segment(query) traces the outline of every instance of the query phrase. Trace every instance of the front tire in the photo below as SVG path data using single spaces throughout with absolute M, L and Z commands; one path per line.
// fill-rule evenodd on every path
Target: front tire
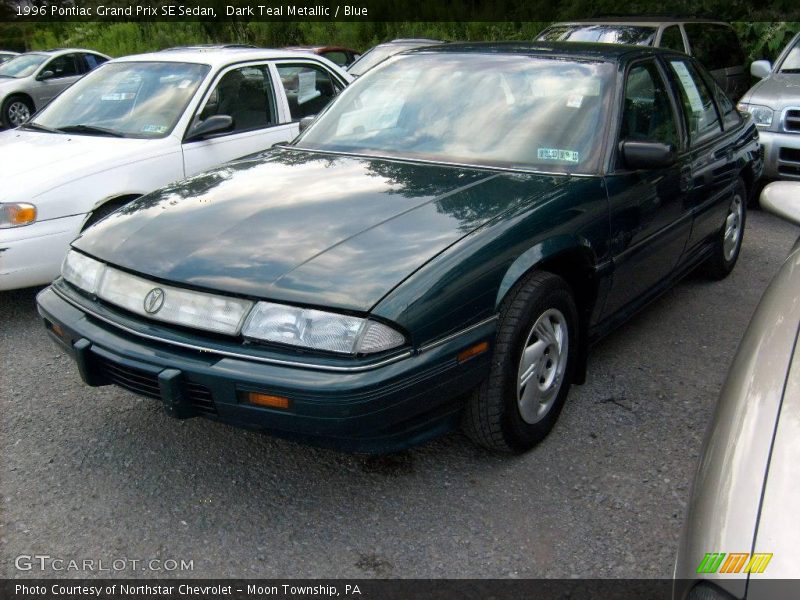
M 548 434 L 556 422 L 568 393 L 578 353 L 578 314 L 570 286 L 561 278 L 548 272 L 534 272 L 513 289 L 503 304 L 489 377 L 473 394 L 466 407 L 463 421 L 465 432 L 476 443 L 493 450 L 520 453 L 532 448 Z
M 10 96 L 3 102 L 2 109 L 2 121 L 4 126 L 8 128 L 15 128 L 27 122 L 33 114 L 35 110 L 30 100 L 22 96 Z
M 721 280 L 728 276 L 732 271 L 738 259 L 741 249 L 746 221 L 747 203 L 747 189 L 741 177 L 735 186 L 733 195 L 728 206 L 726 217 L 721 228 L 717 234 L 712 254 L 707 261 L 705 267 L 706 272 L 711 279 Z

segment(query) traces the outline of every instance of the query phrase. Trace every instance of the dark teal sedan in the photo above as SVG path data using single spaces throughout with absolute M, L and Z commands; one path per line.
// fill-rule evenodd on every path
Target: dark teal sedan
M 552 429 L 572 384 L 585 381 L 588 348 L 697 266 L 719 279 L 733 270 L 742 244 L 748 195 L 762 169 L 762 156 L 753 120 L 740 114 L 700 65 L 686 55 L 650 48 L 581 44 L 449 44 L 405 53 L 386 61 L 349 86 L 292 144 L 237 161 L 148 195 L 108 216 L 75 240 L 63 266 L 62 277 L 38 296 L 39 310 L 51 335 L 76 359 L 83 381 L 92 386 L 114 384 L 161 401 L 170 416 L 202 417 L 352 451 L 387 452 L 418 443 L 461 425 L 478 444 L 516 453 L 531 448 Z

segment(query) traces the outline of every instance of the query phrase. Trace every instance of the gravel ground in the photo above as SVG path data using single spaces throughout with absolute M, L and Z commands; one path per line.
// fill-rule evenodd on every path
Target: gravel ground
M 181 422 L 167 418 L 157 403 L 112 387 L 92 389 L 81 385 L 75 366 L 47 338 L 33 308 L 36 289 L 0 294 L 0 484 L 2 492 L 0 542 L 1 576 L 92 576 L 91 572 L 16 571 L 13 557 L 38 553 L 68 559 L 192 559 L 194 568 L 186 577 L 669 577 L 704 429 L 738 342 L 764 289 L 797 237 L 798 229 L 762 212 L 751 212 L 740 264 L 726 281 L 713 283 L 694 275 L 593 349 L 588 384 L 574 388 L 559 423 L 545 443 L 522 457 L 497 456 L 481 450 L 457 433 L 404 453 L 375 459 L 316 449 L 197 419 Z M 124 571 L 121 576 L 162 577 L 164 572 Z

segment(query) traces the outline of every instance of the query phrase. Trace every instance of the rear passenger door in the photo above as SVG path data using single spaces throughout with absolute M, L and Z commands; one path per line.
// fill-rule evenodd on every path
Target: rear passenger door
M 609 316 L 653 292 L 661 284 L 666 282 L 678 263 L 691 230 L 691 212 L 686 200 L 691 178 L 689 158 L 686 153 L 685 130 L 681 123 L 680 114 L 663 68 L 657 60 L 649 59 L 631 64 L 626 74 L 620 127 L 615 139 L 617 151 L 612 171 L 606 179 L 608 193 L 614 269 L 613 282 L 606 300 L 604 315 Z M 667 167 L 634 170 L 626 164 L 618 148 L 626 141 L 657 142 L 674 146 L 678 157 L 675 163 Z
M 275 85 L 277 74 L 270 62 L 231 66 L 221 71 L 208 89 L 186 131 L 187 136 L 194 126 L 213 116 L 226 115 L 233 119 L 232 129 L 209 136 L 205 139 L 191 141 L 185 140 L 183 144 L 184 166 L 187 177 L 237 158 L 265 150 L 277 143 L 292 140 L 298 133 L 297 125 L 290 122 L 279 92 Z
M 276 65 L 290 118 L 294 122 L 298 122 L 303 118 L 316 116 L 343 90 L 346 84 L 339 79 L 335 74 L 320 64 L 296 61 L 277 62 Z

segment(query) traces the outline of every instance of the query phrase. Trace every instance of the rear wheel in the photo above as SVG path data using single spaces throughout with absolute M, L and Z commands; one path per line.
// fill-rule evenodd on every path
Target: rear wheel
M 4 126 L 10 128 L 17 127 L 28 121 L 34 112 L 34 108 L 30 100 L 22 96 L 11 96 L 2 104 L 2 119 Z
M 554 274 L 535 272 L 513 289 L 501 310 L 499 328 L 489 377 L 471 397 L 464 414 L 464 431 L 477 443 L 491 449 L 509 452 L 520 452 L 530 449 L 545 437 L 554 426 L 568 393 L 578 348 L 578 314 L 571 290 L 564 280 Z
M 747 199 L 746 187 L 743 181 L 739 178 L 729 203 L 725 219 L 715 241 L 713 252 L 706 264 L 706 271 L 709 276 L 715 279 L 722 279 L 728 276 L 733 269 L 738 259 L 741 249 L 746 221 Z

